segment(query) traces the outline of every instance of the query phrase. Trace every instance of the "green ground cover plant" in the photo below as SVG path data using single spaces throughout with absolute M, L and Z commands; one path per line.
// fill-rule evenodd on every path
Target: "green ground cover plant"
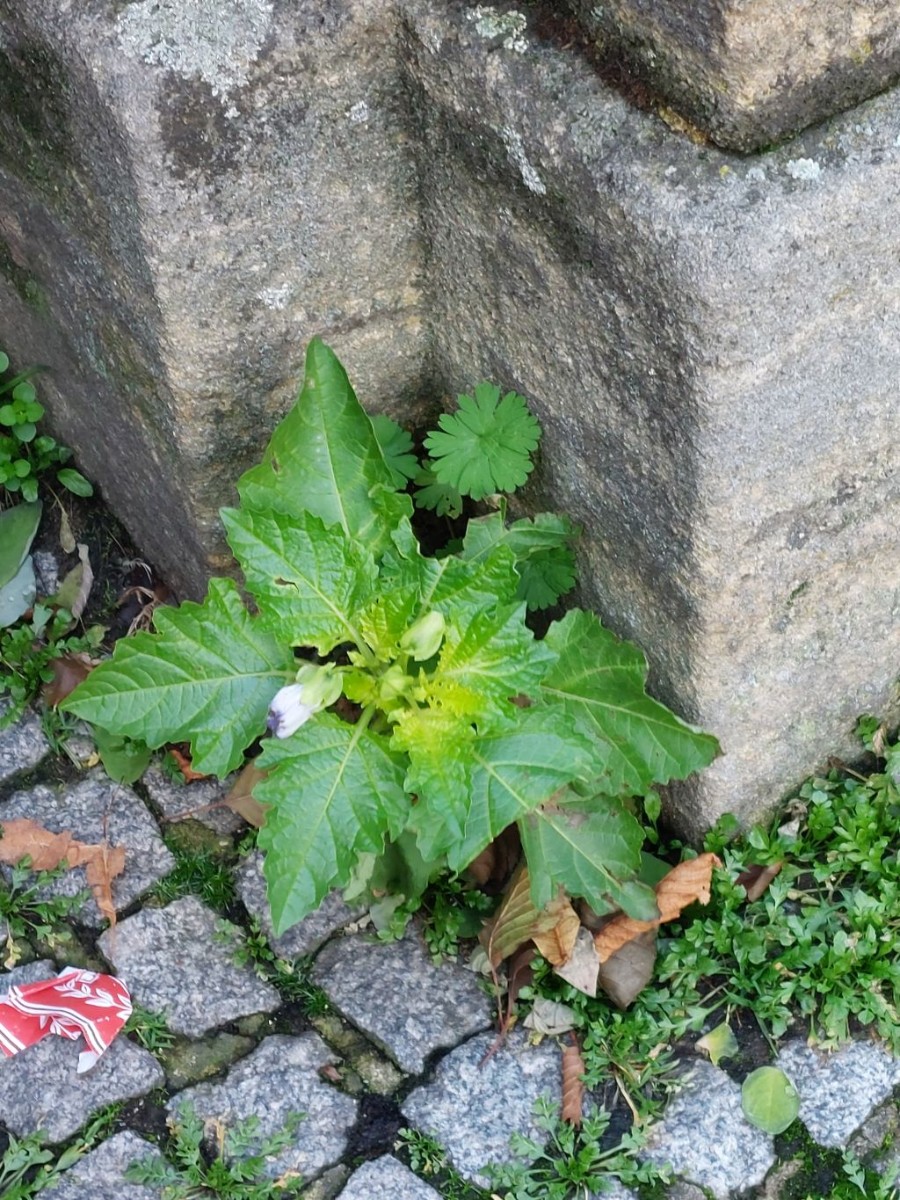
M 333 886 L 415 899 L 441 872 L 461 873 L 508 825 L 517 825 L 529 867 L 534 902 L 541 908 L 561 887 L 603 913 L 619 908 L 638 918 L 656 917 L 655 892 L 641 878 L 643 831 L 632 800 L 706 765 L 718 750 L 715 738 L 687 725 L 645 693 L 646 664 L 640 650 L 619 640 L 591 613 L 573 608 L 537 639 L 527 613 L 556 601 L 574 580 L 573 526 L 553 513 L 508 523 L 503 499 L 492 512 L 471 511 L 463 533 L 433 554 L 423 552 L 415 531 L 408 481 L 429 477 L 417 494 L 420 505 L 440 507 L 431 488 L 454 490 L 452 510 L 527 480 L 540 430 L 522 398 L 482 383 L 424 441 L 430 457 L 416 462 L 409 436 L 392 423 L 370 421 L 333 352 L 316 339 L 308 348 L 305 381 L 297 403 L 272 436 L 261 463 L 238 480 L 239 507 L 222 510 L 223 523 L 256 610 L 249 611 L 231 579 L 214 579 L 204 603 L 156 611 L 156 632 L 121 640 L 111 660 L 93 671 L 62 706 L 114 734 L 142 739 L 150 747 L 189 740 L 195 770 L 223 777 L 239 765 L 249 745 L 269 730 L 256 764 L 265 775 L 253 794 L 268 811 L 259 835 L 274 922 L 279 933 L 314 909 Z
M 302 1181 L 298 1175 L 275 1180 L 266 1176 L 267 1159 L 290 1146 L 293 1134 L 302 1117 L 293 1115 L 284 1128 L 273 1136 L 261 1137 L 258 1118 L 250 1117 L 228 1128 L 217 1121 L 214 1129 L 203 1122 L 191 1105 L 184 1102 L 169 1123 L 171 1136 L 165 1148 L 168 1159 L 148 1158 L 129 1167 L 125 1176 L 128 1181 L 160 1189 L 164 1200 L 198 1200 L 202 1197 L 216 1196 L 229 1200 L 281 1200 L 298 1194 Z

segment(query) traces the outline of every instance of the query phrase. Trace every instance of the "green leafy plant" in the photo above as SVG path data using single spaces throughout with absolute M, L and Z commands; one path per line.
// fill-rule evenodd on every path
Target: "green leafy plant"
M 120 1106 L 115 1104 L 107 1106 L 96 1113 L 81 1133 L 61 1151 L 47 1149 L 44 1131 L 38 1131 L 19 1138 L 9 1132 L 7 1148 L 0 1159 L 0 1195 L 5 1200 L 30 1200 L 50 1184 L 58 1181 L 63 1172 L 76 1163 L 108 1133 L 118 1117 Z
M 94 493 L 91 484 L 76 469 L 60 466 L 71 458 L 72 452 L 50 436 L 38 434 L 37 425 L 44 415 L 43 406 L 37 401 L 35 388 L 29 379 L 42 368 L 33 367 L 0 383 L 0 427 L 9 431 L 0 434 L 0 501 L 8 501 L 19 496 L 30 503 L 37 499 L 39 478 L 52 467 L 58 467 L 55 477 L 62 486 L 76 495 L 87 497 Z M 10 364 L 8 356 L 0 351 L 0 375 L 8 373 Z
M 151 1011 L 132 1001 L 132 1011 L 124 1027 L 124 1032 L 131 1035 L 145 1049 L 152 1053 L 158 1053 L 172 1047 L 175 1043 L 176 1037 L 168 1025 L 164 1014 Z
M 329 889 L 371 876 L 387 844 L 397 850 L 405 835 L 430 869 L 417 871 L 420 883 L 402 889 L 409 899 L 443 868 L 458 874 L 508 825 L 517 823 L 528 862 L 534 902 L 542 908 L 561 886 L 602 912 L 619 906 L 638 919 L 657 916 L 654 891 L 638 879 L 643 832 L 629 799 L 707 765 L 718 749 L 714 738 L 685 724 L 645 693 L 646 663 L 639 649 L 618 640 L 592 613 L 573 609 L 538 641 L 526 622 L 529 599 L 540 575 L 542 601 L 558 594 L 558 549 L 567 551 L 571 525 L 551 515 L 507 526 L 502 511 L 470 519 L 460 545 L 435 558 L 423 554 L 411 524 L 412 506 L 344 372 L 331 350 L 315 339 L 308 349 L 305 382 L 297 403 L 275 431 L 262 460 L 239 480 L 240 508 L 222 510 L 222 519 L 256 609 L 250 613 L 231 579 L 213 579 L 205 602 L 156 611 L 156 633 L 130 637 L 65 700 L 63 707 L 117 734 L 140 738 L 150 746 L 190 740 L 195 770 L 223 776 L 239 765 L 245 749 L 267 729 L 272 733 L 256 763 L 266 776 L 253 791 L 268 813 L 259 835 L 275 927 L 280 932 L 316 908 Z M 437 481 L 473 496 L 524 481 L 538 428 L 519 397 L 498 399 L 483 388 L 430 442 Z
M 806 782 L 787 810 L 770 828 L 756 827 L 741 841 L 723 849 L 726 870 L 715 873 L 712 900 L 705 914 L 664 940 L 657 977 L 680 994 L 698 996 L 713 983 L 719 984 L 722 1001 L 751 1010 L 771 1038 L 781 1036 L 798 1017 L 807 1022 L 810 1035 L 822 1046 L 829 1049 L 849 1040 L 852 1020 L 873 1028 L 896 1052 L 900 1052 L 900 979 L 893 949 L 900 926 L 900 862 L 894 850 L 900 810 L 897 770 L 900 760 L 896 743 L 883 742 L 884 768 L 865 776 L 839 769 Z M 779 863 L 779 872 L 760 897 L 749 902 L 743 879 L 756 867 Z
M 10 970 L 22 956 L 24 943 L 32 937 L 51 946 L 64 928 L 66 923 L 90 895 L 86 889 L 73 896 L 53 896 L 47 894 L 47 886 L 64 874 L 62 869 L 51 871 L 32 871 L 28 865 L 29 860 L 25 859 L 19 864 L 9 869 L 8 881 L 0 886 L 0 918 L 7 926 L 4 967 Z
M 233 960 L 237 966 L 251 966 L 259 978 L 275 986 L 285 1001 L 302 1004 L 308 1016 L 321 1015 L 329 1010 L 330 1004 L 326 993 L 311 978 L 312 958 L 305 956 L 290 960 L 277 955 L 269 943 L 256 918 L 251 918 L 246 928 L 240 930 L 240 939 L 235 939 L 236 927 L 226 920 L 219 923 L 222 938 L 233 950 Z
M 171 1137 L 166 1150 L 171 1160 L 148 1158 L 127 1168 L 125 1179 L 161 1189 L 163 1200 L 195 1200 L 208 1195 L 220 1196 L 228 1200 L 278 1200 L 298 1194 L 302 1182 L 299 1177 L 274 1180 L 266 1177 L 267 1159 L 289 1147 L 301 1117 L 292 1114 L 283 1130 L 266 1138 L 260 1135 L 258 1117 L 249 1117 L 228 1129 L 220 1125 L 214 1130 L 208 1129 L 189 1103 L 183 1102 L 169 1122 Z M 210 1149 L 210 1132 L 214 1143 Z
M 10 628 L 0 630 L 0 697 L 8 696 L 10 703 L 0 717 L 0 729 L 16 720 L 45 684 L 53 679 L 52 661 L 65 654 L 91 653 L 99 646 L 104 634 L 103 626 L 92 626 L 82 634 L 72 634 L 73 620 L 70 612 L 63 608 L 54 609 L 45 604 L 35 604 L 30 618 Z
M 570 1200 L 574 1197 L 602 1196 L 608 1183 L 649 1184 L 669 1180 L 670 1174 L 648 1162 L 640 1162 L 637 1156 L 646 1139 L 637 1128 L 625 1134 L 615 1144 L 604 1146 L 610 1115 L 602 1111 L 585 1118 L 580 1128 L 559 1120 L 555 1105 L 543 1098 L 535 1106 L 535 1123 L 546 1136 L 545 1142 L 515 1134 L 511 1141 L 513 1151 L 526 1161 L 492 1168 L 494 1189 L 503 1200 Z

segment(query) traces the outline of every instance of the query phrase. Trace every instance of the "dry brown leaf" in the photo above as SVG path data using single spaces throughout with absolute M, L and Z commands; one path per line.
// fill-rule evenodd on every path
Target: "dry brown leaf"
M 564 1047 L 562 1057 L 562 1096 L 561 1119 L 577 1127 L 581 1124 L 583 1113 L 584 1089 L 583 1077 L 585 1072 L 585 1066 L 579 1045 L 573 1036 L 572 1040 Z
M 209 778 L 209 776 L 194 770 L 189 757 L 176 746 L 170 746 L 168 752 L 174 760 L 178 767 L 186 783 L 197 781 Z
M 517 827 L 513 824 L 501 832 L 466 868 L 466 873 L 478 887 L 493 886 L 498 891 L 510 876 L 521 858 L 521 841 Z
M 0 862 L 14 866 L 27 856 L 32 870 L 52 870 L 58 867 L 73 868 L 84 866 L 87 880 L 101 913 L 109 920 L 111 928 L 115 925 L 116 914 L 111 892 L 112 880 L 125 869 L 125 847 L 110 847 L 107 842 L 95 844 L 81 842 L 75 839 L 70 832 L 56 834 L 28 819 L 18 818 L 0 823 L 4 835 L 0 839 Z
M 79 562 L 65 577 L 60 585 L 55 599 L 57 604 L 71 612 L 73 619 L 77 620 L 84 610 L 93 582 L 93 573 L 89 559 L 88 547 L 80 542 L 77 547 Z
M 259 828 L 265 824 L 266 807 L 258 802 L 252 795 L 252 789 L 266 777 L 267 773 L 256 766 L 251 760 L 243 768 L 222 803 L 243 818 L 247 823 Z
M 60 504 L 60 518 L 59 535 L 60 545 L 63 551 L 67 554 L 74 553 L 76 548 L 76 541 L 72 531 L 70 521 L 66 511 Z
M 617 914 L 594 936 L 594 942 L 600 961 L 604 962 L 623 946 L 646 931 L 654 929 L 660 924 L 674 919 L 690 904 L 696 901 L 704 904 L 709 902 L 712 869 L 722 864 L 715 854 L 707 853 L 679 864 L 662 879 L 655 890 L 660 917 L 651 921 L 636 920 L 623 913 Z
M 757 864 L 752 865 L 738 875 L 735 882 L 745 888 L 747 901 L 752 902 L 760 898 L 780 872 L 783 865 L 780 861 L 766 866 Z
M 606 960 L 598 965 L 598 984 L 620 1010 L 627 1008 L 652 978 L 656 957 L 656 930 L 648 930 L 626 943 Z
M 600 963 L 591 933 L 582 927 L 578 932 L 572 954 L 566 962 L 554 969 L 554 973 L 586 995 L 596 997 Z
M 537 909 L 533 903 L 530 892 L 530 880 L 524 863 L 516 872 L 511 880 L 500 908 L 492 920 L 482 929 L 479 939 L 487 952 L 492 966 L 495 967 L 526 942 L 551 931 L 564 919 L 566 907 L 572 912 L 569 902 L 562 892 L 543 910 Z M 571 936 L 573 941 L 577 927 Z
M 73 851 L 73 838 L 71 833 L 54 834 L 32 821 L 23 817 L 0 822 L 4 834 L 0 840 L 0 861 L 9 865 L 17 865 L 24 857 L 29 857 L 31 868 L 36 871 L 52 870 L 61 865 Z
M 51 660 L 48 665 L 53 670 L 53 679 L 42 686 L 42 695 L 48 706 L 55 707 L 65 699 L 90 673 L 94 665 L 88 655 L 81 653 L 77 654 L 65 654 Z
M 579 917 L 566 896 L 561 894 L 544 909 L 548 918 L 552 913 L 556 918 L 555 924 L 549 929 L 534 933 L 533 940 L 539 952 L 553 967 L 560 966 L 569 960 L 573 952 L 580 927 Z
M 99 911 L 108 920 L 111 930 L 116 925 L 116 910 L 112 895 L 112 880 L 124 871 L 125 863 L 125 850 L 123 846 L 112 847 L 106 842 L 88 848 L 94 852 L 84 863 L 86 870 L 86 880 L 91 889 Z

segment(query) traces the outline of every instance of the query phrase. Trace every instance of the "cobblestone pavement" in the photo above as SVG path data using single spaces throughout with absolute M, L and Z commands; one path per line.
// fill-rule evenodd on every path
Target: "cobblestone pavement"
M 210 848 L 233 841 L 240 824 L 228 810 L 203 811 L 224 793 L 223 785 L 208 782 L 180 788 L 154 767 L 133 788 L 112 784 L 99 768 L 57 759 L 33 714 L 0 733 L 0 820 L 23 815 L 89 842 L 107 838 L 126 847 L 126 870 L 113 887 L 119 918 L 115 929 L 100 933 L 100 915 L 91 899 L 77 912 L 68 935 L 38 946 L 41 957 L 0 972 L 0 987 L 46 978 L 69 963 L 117 973 L 145 1012 L 163 1016 L 175 1043 L 155 1052 L 121 1035 L 91 1072 L 76 1076 L 77 1045 L 55 1036 L 0 1064 L 0 1123 L 17 1137 L 40 1129 L 61 1150 L 105 1105 L 122 1104 L 108 1137 L 41 1193 L 54 1200 L 161 1200 L 161 1189 L 124 1181 L 128 1164 L 160 1153 L 152 1137 L 163 1130 L 166 1116 L 188 1100 L 201 1118 L 230 1122 L 256 1115 L 262 1135 L 282 1130 L 292 1112 L 304 1114 L 286 1149 L 266 1162 L 271 1179 L 301 1174 L 310 1200 L 432 1200 L 442 1194 L 420 1159 L 409 1159 L 399 1128 L 430 1134 L 446 1151 L 455 1172 L 470 1184 L 490 1188 L 489 1164 L 507 1160 L 510 1133 L 534 1134 L 533 1105 L 541 1095 L 559 1100 L 561 1047 L 550 1039 L 534 1047 L 520 1031 L 496 1048 L 492 1004 L 473 972 L 456 963 L 434 967 L 415 928 L 396 944 L 377 944 L 338 897 L 279 939 L 273 937 L 257 851 L 238 860 L 230 924 L 193 894 L 166 902 L 158 887 L 176 865 L 163 837 L 190 832 Z M 699 1056 L 685 1062 L 680 1086 L 650 1136 L 645 1157 L 675 1169 L 669 1200 L 750 1196 L 777 1200 L 795 1170 L 791 1148 L 750 1126 L 741 1114 L 739 1081 Z M 780 1048 L 776 1061 L 800 1091 L 800 1119 L 818 1153 L 849 1147 L 862 1156 L 875 1155 L 898 1120 L 900 1065 L 873 1042 L 860 1041 L 826 1057 L 791 1039 Z M 247 950 L 247 934 L 275 960 L 315 955 L 310 982 L 328 1005 L 293 1002 L 258 973 Z M 50 887 L 73 894 L 85 883 L 74 870 Z M 68 743 L 71 760 L 91 754 L 90 742 L 76 737 Z M 607 1196 L 622 1200 L 638 1195 L 611 1178 Z M 188 808 L 195 814 L 188 822 L 172 820 Z

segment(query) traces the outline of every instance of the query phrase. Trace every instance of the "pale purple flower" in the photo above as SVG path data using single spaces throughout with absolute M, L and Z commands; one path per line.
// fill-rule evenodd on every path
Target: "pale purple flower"
M 291 735 L 307 721 L 318 710 L 303 702 L 304 686 L 298 682 L 281 688 L 272 700 L 268 711 L 267 729 L 279 738 L 285 738 Z

